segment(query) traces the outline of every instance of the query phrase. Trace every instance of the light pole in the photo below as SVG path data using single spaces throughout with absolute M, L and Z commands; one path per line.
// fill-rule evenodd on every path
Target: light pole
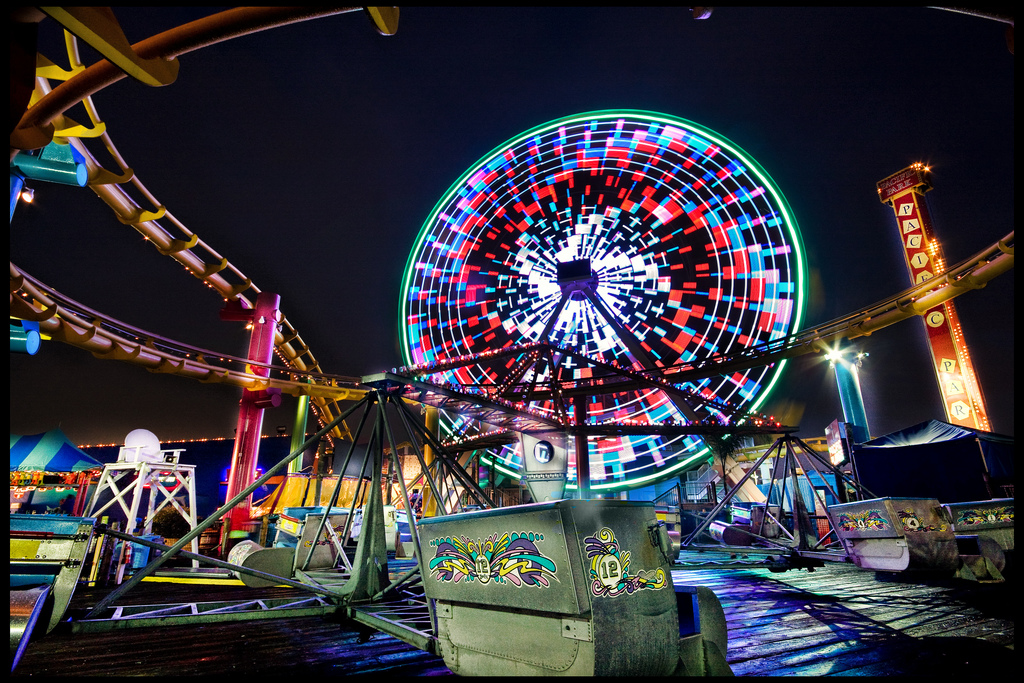
M 869 427 L 859 381 L 858 370 L 862 365 L 863 359 L 869 355 L 863 352 L 854 354 L 852 359 L 848 357 L 851 349 L 833 349 L 826 356 L 830 363 L 830 367 L 834 369 L 845 422 L 849 425 L 851 440 L 855 443 L 862 443 L 870 439 Z

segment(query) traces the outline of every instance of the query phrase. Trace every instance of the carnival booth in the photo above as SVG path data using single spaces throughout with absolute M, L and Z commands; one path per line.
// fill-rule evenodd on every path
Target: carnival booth
M 38 514 L 53 513 L 77 516 L 82 514 L 85 508 L 90 481 L 103 469 L 103 464 L 75 446 L 59 428 L 42 433 L 31 435 L 10 435 L 10 513 Z

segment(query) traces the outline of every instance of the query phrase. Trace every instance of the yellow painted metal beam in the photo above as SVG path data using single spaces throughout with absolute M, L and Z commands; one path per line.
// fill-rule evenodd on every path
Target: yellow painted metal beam
M 87 43 L 127 75 L 144 84 L 155 87 L 169 85 L 176 80 L 179 68 L 179 61 L 160 58 L 144 58 L 138 55 L 127 40 L 112 10 L 108 7 L 39 7 L 43 12 L 59 23 L 70 32 Z
M 106 326 L 99 320 L 86 320 L 62 308 L 11 264 L 11 314 L 21 319 L 37 319 L 40 324 L 40 332 L 52 338 L 88 351 L 98 358 L 129 362 L 143 367 L 152 372 L 173 374 L 207 383 L 223 383 L 251 390 L 274 388 L 293 396 L 309 395 L 320 411 L 327 415 L 336 415 L 341 413 L 333 404 L 338 401 L 355 401 L 365 396 L 365 390 L 352 386 L 339 385 L 337 379 L 315 378 L 312 384 L 301 379 L 264 378 L 245 370 L 238 370 L 211 362 L 203 350 L 168 340 L 160 340 L 164 346 L 176 348 L 177 353 L 158 349 L 153 341 L 157 336 L 139 331 L 132 335 L 120 336 L 117 331 L 131 327 L 117 320 Z M 352 438 L 347 429 L 340 427 L 331 433 L 338 438 Z M 301 375 L 302 371 L 287 369 L 288 374 Z M 237 360 L 225 356 L 225 362 Z
M 393 35 L 397 32 L 399 20 L 399 7 L 364 7 L 363 9 L 370 18 L 377 31 L 382 35 L 389 36 Z

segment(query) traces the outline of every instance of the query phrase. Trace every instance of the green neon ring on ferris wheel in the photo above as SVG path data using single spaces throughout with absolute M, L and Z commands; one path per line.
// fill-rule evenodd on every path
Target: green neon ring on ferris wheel
M 404 363 L 413 365 L 536 341 L 558 298 L 554 263 L 588 257 L 599 276 L 598 294 L 620 323 L 648 348 L 655 363 L 691 362 L 716 353 L 725 354 L 784 338 L 799 329 L 804 310 L 805 263 L 799 229 L 788 202 L 768 173 L 736 144 L 704 126 L 671 115 L 633 110 L 588 112 L 551 121 L 511 138 L 475 162 L 442 196 L 423 224 L 409 256 L 402 283 L 399 326 Z M 625 436 L 591 441 L 592 489 L 597 491 L 646 485 L 702 465 L 710 453 L 698 437 Z M 634 360 L 614 336 L 601 332 L 601 318 L 583 302 L 562 311 L 547 338 L 603 358 Z M 785 360 L 774 365 L 701 380 L 685 386 L 753 411 L 763 405 L 781 375 Z M 589 415 L 599 421 L 615 414 L 686 421 L 657 391 L 605 403 Z M 498 470 L 518 478 L 521 457 L 516 446 L 489 452 Z M 474 383 L 482 369 L 472 366 L 436 378 L 457 383 Z M 458 416 L 449 416 L 451 430 L 463 427 Z

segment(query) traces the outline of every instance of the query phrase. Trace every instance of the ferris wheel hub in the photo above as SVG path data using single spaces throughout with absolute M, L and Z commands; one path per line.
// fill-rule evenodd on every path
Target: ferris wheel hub
M 576 300 L 581 300 L 583 296 L 583 290 L 589 288 L 594 289 L 598 283 L 598 275 L 592 270 L 590 258 L 586 258 L 565 262 L 556 263 L 556 280 L 564 296 L 569 296 Z

